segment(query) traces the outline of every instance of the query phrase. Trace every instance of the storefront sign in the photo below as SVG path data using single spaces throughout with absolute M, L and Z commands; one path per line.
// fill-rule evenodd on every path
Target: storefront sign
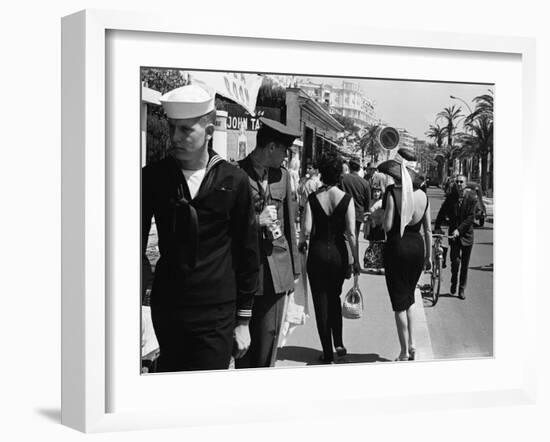
M 236 105 L 225 105 L 228 114 L 227 121 L 227 130 L 240 130 L 244 124 L 244 131 L 257 131 L 260 125 L 259 118 L 264 117 L 279 121 L 281 117 L 281 111 L 277 108 L 271 108 L 257 107 L 256 117 L 251 115 L 240 106 Z

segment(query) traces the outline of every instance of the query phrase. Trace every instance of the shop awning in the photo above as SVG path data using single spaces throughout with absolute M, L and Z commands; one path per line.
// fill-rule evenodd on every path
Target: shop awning
M 151 104 L 161 105 L 160 98 L 161 97 L 161 93 L 157 91 L 144 86 L 142 86 L 142 101 Z

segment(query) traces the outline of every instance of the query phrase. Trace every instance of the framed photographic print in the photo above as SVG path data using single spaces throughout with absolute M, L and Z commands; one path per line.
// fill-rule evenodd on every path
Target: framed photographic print
M 520 342 L 524 353 L 533 353 L 535 290 L 523 257 L 533 253 L 526 221 L 506 201 L 528 202 L 534 195 L 525 195 L 506 177 L 526 172 L 532 157 L 533 42 L 527 39 L 335 28 L 329 34 L 310 29 L 251 27 L 244 33 L 221 21 L 182 27 L 172 18 L 103 11 L 85 11 L 63 18 L 63 43 L 62 423 L 85 432 L 326 416 L 336 407 L 341 414 L 523 403 L 533 400 L 534 367 L 514 353 Z M 316 238 L 306 220 L 315 225 L 323 215 L 337 217 L 337 203 L 323 207 L 301 193 L 320 172 L 314 195 L 339 195 L 339 180 L 368 183 L 368 196 L 356 234 L 360 245 L 355 257 L 362 268 L 357 278 L 329 277 L 315 257 Z M 276 326 L 263 361 L 241 366 L 240 345 L 249 346 L 235 324 L 246 325 L 253 347 L 259 306 L 269 298 L 246 304 L 261 278 L 261 290 L 279 295 Z M 383 266 L 373 245 L 389 237 L 393 224 L 383 229 L 389 203 L 418 232 L 394 232 L 399 241 L 412 241 L 405 250 L 420 249 L 411 265 L 398 262 L 399 276 L 392 272 L 386 240 Z M 223 330 L 222 307 L 229 322 L 216 352 L 204 352 L 210 344 L 193 344 L 177 355 L 185 330 L 169 327 L 204 316 L 209 332 Z M 364 300 L 360 319 L 342 319 L 341 303 L 358 286 Z M 444 232 L 443 243 L 436 242 L 428 264 L 424 258 L 433 245 L 419 233 L 428 213 Z M 404 304 L 395 295 L 394 281 L 411 272 L 413 281 Z M 274 261 L 271 249 L 282 248 L 290 269 L 283 275 L 284 260 Z M 402 195 L 411 195 L 422 210 L 412 210 Z M 511 228 L 518 235 L 512 243 L 505 238 Z M 174 246 L 179 238 L 186 244 L 184 250 Z M 152 263 L 155 277 L 145 277 Z M 253 284 L 242 275 L 255 274 Z

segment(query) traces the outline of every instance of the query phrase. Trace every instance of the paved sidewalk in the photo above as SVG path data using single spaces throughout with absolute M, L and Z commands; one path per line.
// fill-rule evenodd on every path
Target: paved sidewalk
M 344 318 L 343 323 L 344 344 L 348 351 L 348 355 L 335 361 L 339 363 L 383 362 L 392 361 L 398 356 L 400 350 L 394 317 L 386 287 L 384 276 L 362 273 L 359 280 L 360 288 L 364 298 L 365 307 L 362 318 L 351 320 Z M 315 365 L 319 364 L 318 358 L 321 354 L 321 346 L 316 327 L 313 305 L 309 293 L 310 314 L 305 325 L 296 327 L 292 333 L 286 340 L 284 347 L 279 349 L 276 366 L 292 366 Z M 416 335 L 417 360 L 429 360 L 433 359 L 432 347 L 420 290 L 417 288 L 415 295 L 416 299 L 414 311 L 416 318 Z M 345 280 L 341 299 L 351 287 L 354 279 Z M 360 258 L 363 255 L 367 242 L 360 239 Z M 420 286 L 427 282 L 428 275 L 424 275 L 419 282 Z M 300 283 L 296 293 L 297 299 L 301 297 L 302 288 Z
M 343 318 L 343 328 L 344 344 L 349 352 L 345 357 L 337 359 L 336 363 L 350 363 L 383 362 L 393 361 L 398 355 L 400 350 L 394 317 L 386 287 L 384 275 L 361 273 L 359 281 L 364 300 L 364 310 L 362 318 L 353 320 Z M 284 347 L 279 348 L 276 366 L 293 366 L 316 365 L 320 363 L 318 359 L 321 354 L 321 347 L 316 327 L 314 310 L 310 292 L 308 291 L 310 312 L 305 324 L 294 328 L 285 341 Z M 432 347 L 420 290 L 418 288 L 415 293 L 416 336 L 417 360 L 429 360 L 433 359 Z M 158 258 L 158 250 L 156 246 L 156 232 L 153 225 L 147 251 L 150 260 L 153 265 Z M 353 278 L 344 282 L 341 300 L 353 284 Z M 301 280 L 296 287 L 296 299 L 303 299 L 303 286 Z M 362 258 L 368 242 L 362 239 L 361 232 L 359 256 Z M 419 281 L 419 286 L 428 282 L 429 276 L 424 274 Z

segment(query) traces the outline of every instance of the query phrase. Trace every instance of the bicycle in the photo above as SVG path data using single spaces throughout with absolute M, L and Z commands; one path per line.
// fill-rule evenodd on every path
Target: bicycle
M 439 234 L 432 234 L 433 241 L 432 248 L 431 267 L 430 290 L 430 294 L 432 298 L 432 305 L 435 306 L 439 298 L 440 293 L 441 281 L 441 271 L 443 263 L 443 252 L 442 240 L 445 235 Z

